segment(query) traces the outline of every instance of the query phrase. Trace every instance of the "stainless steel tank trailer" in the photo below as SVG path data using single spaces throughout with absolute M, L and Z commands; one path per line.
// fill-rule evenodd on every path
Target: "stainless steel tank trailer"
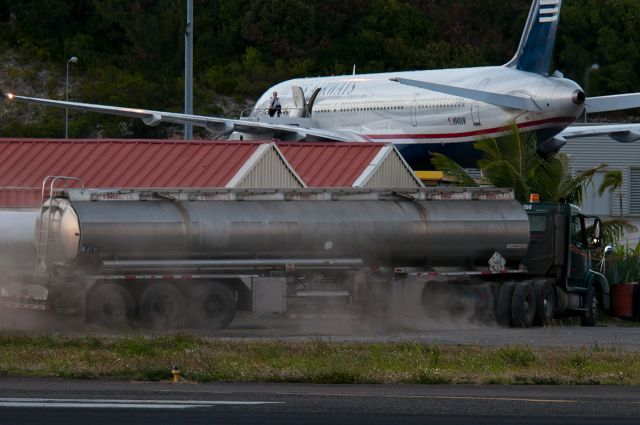
M 310 313 L 338 305 L 365 314 L 400 315 L 416 309 L 434 315 L 446 308 L 450 314 L 467 307 L 476 318 L 496 318 L 500 324 L 525 327 L 548 322 L 558 315 L 579 315 L 584 325 L 595 325 L 597 307 L 609 305 L 609 286 L 604 275 L 591 270 L 590 251 L 599 247 L 599 219 L 582 215 L 579 209 L 569 204 L 517 203 L 511 190 L 490 188 L 430 188 L 403 190 L 335 189 L 257 190 L 241 189 L 152 189 L 130 190 L 96 189 L 54 189 L 53 183 L 39 211 L 1 212 L 4 231 L 0 245 L 4 280 L 0 285 L 0 298 L 6 306 L 84 315 L 87 320 L 113 326 L 128 322 L 156 328 L 227 328 L 239 310 L 281 313 L 294 311 Z

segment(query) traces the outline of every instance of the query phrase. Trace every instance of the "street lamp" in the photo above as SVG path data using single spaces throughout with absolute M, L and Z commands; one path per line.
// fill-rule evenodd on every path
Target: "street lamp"
M 583 77 L 584 86 L 584 90 L 587 96 L 589 95 L 589 78 L 592 71 L 594 72 L 599 70 L 600 66 L 598 63 L 593 63 L 585 69 L 584 78 Z M 584 121 L 586 124 L 587 120 L 587 110 L 585 107 L 584 117 Z
M 76 56 L 71 56 L 68 60 L 66 64 L 66 72 L 65 95 L 65 100 L 68 101 L 69 99 L 69 66 L 71 63 L 75 63 L 79 60 Z M 65 108 L 65 139 L 68 139 L 68 108 Z

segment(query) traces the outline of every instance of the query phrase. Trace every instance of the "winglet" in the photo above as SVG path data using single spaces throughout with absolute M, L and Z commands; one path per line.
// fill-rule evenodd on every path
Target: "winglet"
M 549 75 L 560 15 L 560 11 L 562 4 L 562 0 L 534 0 L 525 27 L 518 49 L 513 59 L 505 65 L 519 70 L 544 75 Z

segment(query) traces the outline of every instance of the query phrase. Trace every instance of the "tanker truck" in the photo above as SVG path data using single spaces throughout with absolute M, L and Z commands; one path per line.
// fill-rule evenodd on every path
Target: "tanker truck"
M 0 286 L 0 299 L 5 306 L 81 315 L 87 320 L 112 327 L 127 323 L 154 328 L 227 328 L 239 311 L 289 315 L 329 310 L 338 305 L 361 314 L 388 317 L 416 309 L 433 314 L 443 308 L 454 314 L 463 306 L 482 319 L 489 317 L 503 325 L 523 327 L 547 323 L 557 316 L 580 316 L 584 325 L 595 325 L 598 306 L 609 307 L 609 285 L 603 275 L 591 269 L 590 252 L 600 246 L 600 219 L 585 216 L 573 204 L 517 203 L 511 190 L 491 188 L 427 188 L 404 190 L 330 189 L 253 190 L 249 189 L 56 189 L 52 187 L 36 217 L 31 259 L 5 273 Z M 24 246 L 28 237 L 13 237 Z

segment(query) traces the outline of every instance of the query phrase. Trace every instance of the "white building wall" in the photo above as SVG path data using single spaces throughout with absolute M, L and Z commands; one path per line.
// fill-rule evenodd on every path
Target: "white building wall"
M 374 161 L 357 180 L 354 184 L 355 187 L 380 188 L 418 188 L 423 186 L 421 182 L 416 176 L 413 171 L 406 163 L 393 145 L 390 145 L 383 148 L 378 156 Z
M 594 178 L 594 185 L 587 190 L 583 211 L 587 214 L 606 215 L 601 213 L 610 210 L 609 217 L 623 217 L 640 228 L 640 142 L 630 143 L 620 143 L 606 136 L 599 136 L 591 138 L 582 138 L 570 140 L 561 150 L 570 157 L 571 168 L 576 173 L 605 163 L 608 167 L 604 170 L 621 170 L 623 178 L 623 184 L 618 190 L 600 197 L 597 192 L 601 179 L 601 175 Z M 640 238 L 640 232 L 628 236 L 629 244 L 635 246 Z

